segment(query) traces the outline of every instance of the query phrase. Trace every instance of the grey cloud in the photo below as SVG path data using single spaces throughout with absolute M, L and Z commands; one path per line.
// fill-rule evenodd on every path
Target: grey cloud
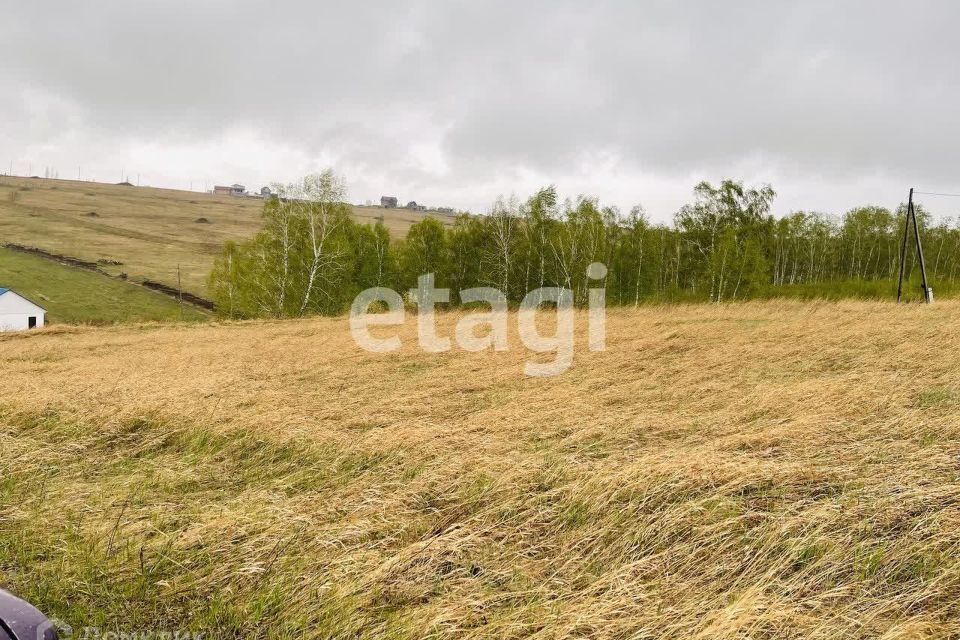
M 0 72 L 0 132 L 12 158 L 77 163 L 98 155 L 105 166 L 123 165 L 122 148 L 212 146 L 239 130 L 257 132 L 262 141 L 229 158 L 189 170 L 210 175 L 230 170 L 252 180 L 291 179 L 304 163 L 331 160 L 348 177 L 357 200 L 393 190 L 417 198 L 417 191 L 456 206 L 480 208 L 483 189 L 532 191 L 535 181 L 590 185 L 592 157 L 615 158 L 620 185 L 598 174 L 595 191 L 600 197 L 652 203 L 662 219 L 684 200 L 694 177 L 775 179 L 786 208 L 845 207 L 860 201 L 890 201 L 913 181 L 959 190 L 955 109 L 960 93 L 954 68 L 960 49 L 952 33 L 960 8 L 951 2 L 668 2 L 252 2 L 101 2 L 14 3 L 5 9 Z M 163 182 L 182 178 L 158 163 L 142 168 Z M 625 196 L 635 184 L 645 191 Z

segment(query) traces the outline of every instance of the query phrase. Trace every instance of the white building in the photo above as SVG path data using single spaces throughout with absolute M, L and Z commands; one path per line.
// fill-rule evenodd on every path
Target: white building
M 46 310 L 13 291 L 5 288 L 0 288 L 0 331 L 15 331 L 43 327 Z

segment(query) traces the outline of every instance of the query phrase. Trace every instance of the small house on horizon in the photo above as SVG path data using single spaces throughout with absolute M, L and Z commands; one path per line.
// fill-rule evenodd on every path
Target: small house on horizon
M 246 196 L 246 186 L 239 184 L 234 184 L 230 186 L 215 185 L 213 192 L 215 195 Z
M 46 310 L 30 300 L 10 289 L 0 287 L 0 332 L 27 330 L 44 326 Z

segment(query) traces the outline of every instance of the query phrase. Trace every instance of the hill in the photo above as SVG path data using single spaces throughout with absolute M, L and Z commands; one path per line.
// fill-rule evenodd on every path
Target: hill
M 206 312 L 186 303 L 181 310 L 176 300 L 146 288 L 85 270 L 63 265 L 40 257 L 0 248 L 0 286 L 14 289 L 47 309 L 46 324 L 68 323 L 105 324 L 117 322 L 139 322 L 169 320 L 196 320 L 210 317 Z
M 558 378 L 525 378 L 522 365 L 530 358 L 513 335 L 511 352 L 425 354 L 415 347 L 416 319 L 407 318 L 400 352 L 371 355 L 353 345 L 345 318 L 198 326 L 77 328 L 0 338 L 0 581 L 76 627 L 209 630 L 208 637 L 424 638 L 542 638 L 949 637 L 960 632 L 956 596 L 960 589 L 960 336 L 960 302 L 924 306 L 857 302 L 821 303 L 779 302 L 611 310 L 606 352 L 589 353 L 580 330 L 574 367 Z M 440 315 L 441 335 L 449 335 L 457 315 Z
M 0 177 L 0 244 L 10 242 L 40 248 L 50 252 L 92 261 L 106 259 L 123 263 L 110 268 L 116 273 L 125 272 L 133 279 L 149 279 L 176 287 L 178 264 L 184 289 L 205 297 L 212 260 L 226 240 L 243 240 L 251 237 L 259 230 L 263 201 L 256 198 L 238 198 L 186 191 L 62 180 Z M 402 237 L 412 224 L 430 215 L 452 224 L 451 214 L 354 206 L 354 215 L 361 222 L 375 222 L 381 217 L 393 236 Z

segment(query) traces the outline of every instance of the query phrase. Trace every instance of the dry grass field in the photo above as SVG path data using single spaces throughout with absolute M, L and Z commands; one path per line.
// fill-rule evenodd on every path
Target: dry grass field
M 76 627 L 206 629 L 210 637 L 411 638 L 945 638 L 960 635 L 960 303 L 952 300 L 929 307 L 857 302 L 823 303 L 778 302 L 611 310 L 607 352 L 587 353 L 580 315 L 575 366 L 557 378 L 524 377 L 528 352 L 427 354 L 416 350 L 414 318 L 401 328 L 405 347 L 393 354 L 367 354 L 353 344 L 344 318 L 280 322 L 52 329 L 0 339 L 0 581 Z M 446 336 L 457 315 L 440 316 Z
M 126 272 L 133 278 L 148 278 L 172 286 L 177 286 L 177 265 L 180 265 L 184 290 L 206 296 L 208 278 L 214 257 L 226 240 L 246 240 L 259 230 L 263 201 L 255 198 L 235 198 L 196 192 L 62 180 L 0 177 L 0 243 L 14 242 L 94 262 L 103 258 L 121 261 L 123 265 L 112 267 L 115 272 Z M 375 223 L 380 215 L 393 236 L 403 237 L 411 225 L 429 215 L 452 224 L 453 216 L 449 214 L 355 206 L 354 214 L 359 222 Z

